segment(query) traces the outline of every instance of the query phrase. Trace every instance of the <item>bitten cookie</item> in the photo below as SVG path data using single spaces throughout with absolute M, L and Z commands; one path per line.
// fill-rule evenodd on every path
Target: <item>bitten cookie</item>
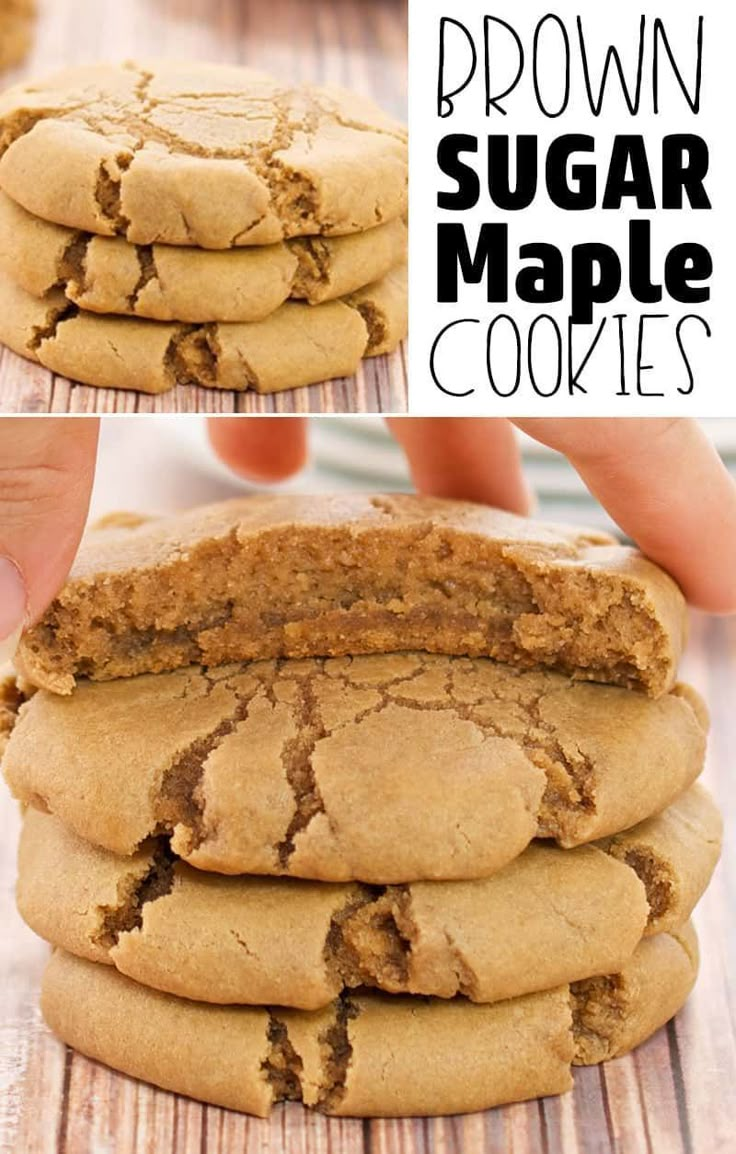
M 291 87 L 255 70 L 228 66 L 161 61 L 153 63 L 73 67 L 31 85 L 17 86 L 0 97 L 0 187 L 27 210 L 43 219 L 105 236 L 124 236 L 130 243 L 190 245 L 214 249 L 269 244 L 293 236 L 351 234 L 406 215 L 408 164 L 406 130 L 366 99 L 337 88 Z
M 672 689 L 688 623 L 684 598 L 672 579 L 648 560 L 604 534 L 520 518 L 478 505 L 405 495 L 254 496 L 87 534 L 65 586 L 39 623 L 27 632 L 18 651 L 23 673 L 36 685 L 69 694 L 77 676 L 105 679 L 166 670 L 198 662 L 213 665 L 235 660 L 334 655 L 414 649 L 489 657 L 524 666 L 550 666 L 579 678 L 631 686 L 656 697 Z
M 53 372 L 92 386 L 135 390 L 157 394 L 184 383 L 209 388 L 270 393 L 355 374 L 362 359 L 393 351 L 407 333 L 406 266 L 345 299 L 313 305 L 288 300 L 263 320 L 247 324 L 184 325 L 116 316 L 103 316 L 79 310 L 58 288 L 41 300 L 31 296 L 4 274 L 0 275 L 0 340 L 18 354 L 37 361 Z
M 220 252 L 163 245 L 135 246 L 120 238 L 108 238 L 82 233 L 35 218 L 0 192 L 0 265 L 8 277 L 33 297 L 41 298 L 55 289 L 61 289 L 69 302 L 93 313 L 129 315 L 156 320 L 194 323 L 263 321 L 290 297 L 316 304 L 346 296 L 375 282 L 406 261 L 407 227 L 400 219 L 351 236 L 331 238 L 306 238 L 279 244 Z
M 706 733 L 689 699 L 674 692 L 655 701 L 619 688 L 578 683 L 551 673 L 522 672 L 490 661 L 414 654 L 259 663 L 208 670 L 200 668 L 102 683 L 81 682 L 70 698 L 39 691 L 22 708 L 3 761 L 6 778 L 19 800 L 51 810 L 88 842 L 128 855 L 153 833 L 171 831 L 173 850 L 199 869 L 386 884 L 425 879 L 474 879 L 490 875 L 520 854 L 534 836 L 554 837 L 568 847 L 618 832 L 661 810 L 693 782 L 702 768 Z
M 86 844 L 56 818 L 29 808 L 26 814 L 19 851 L 18 908 L 29 926 L 54 945 L 89 960 L 106 963 L 145 985 L 186 998 L 222 1004 L 277 1004 L 307 1010 L 323 1008 L 345 988 L 374 987 L 388 992 L 452 997 L 460 993 L 477 1002 L 493 1002 L 616 971 L 628 963 L 642 936 L 683 925 L 707 886 L 719 854 L 722 822 L 708 793 L 696 786 L 660 815 L 626 833 L 626 857 L 617 858 L 624 845 L 614 840 L 568 850 L 534 844 L 493 878 L 478 881 L 417 883 L 375 890 L 359 886 L 207 876 L 170 857 L 163 842 L 149 843 L 131 858 L 121 858 Z
M 644 1041 L 680 1009 L 693 985 L 698 969 L 697 942 L 691 928 L 644 940 L 627 966 L 615 975 L 491 1005 L 364 994 L 342 998 L 327 1009 L 315 1012 L 204 1005 L 152 991 L 109 968 L 56 951 L 43 978 L 42 1009 L 47 1023 L 62 1040 L 92 1058 L 161 1087 L 233 1109 L 266 1117 L 274 1103 L 290 1098 L 333 1115 L 380 1116 L 440 1115 L 483 1110 L 504 1103 L 564 1092 L 572 1087 L 571 1064 L 591 1064 L 618 1056 Z

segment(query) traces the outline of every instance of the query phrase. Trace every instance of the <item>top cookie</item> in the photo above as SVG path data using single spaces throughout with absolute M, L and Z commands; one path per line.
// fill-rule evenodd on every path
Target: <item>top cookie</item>
M 18 651 L 17 666 L 31 683 L 64 695 L 72 692 L 77 676 L 103 680 L 200 664 L 211 666 L 251 659 L 381 653 L 410 649 L 447 654 L 487 656 L 524 667 L 552 667 L 578 678 L 628 686 L 658 696 L 672 688 L 686 630 L 685 599 L 671 578 L 635 550 L 619 546 L 605 534 L 530 521 L 479 505 L 411 496 L 330 495 L 318 497 L 262 494 L 169 516 L 90 532 L 85 540 L 68 581 L 41 621 L 27 633 Z
M 166 61 L 149 64 L 99 65 L 67 69 L 33 85 L 17 86 L 0 97 L 0 187 L 25 208 L 43 219 L 106 236 L 121 235 L 132 243 L 192 245 L 212 249 L 270 243 L 302 235 L 346 235 L 402 216 L 407 210 L 408 161 L 405 129 L 368 100 L 333 87 L 290 87 L 262 73 L 245 68 Z

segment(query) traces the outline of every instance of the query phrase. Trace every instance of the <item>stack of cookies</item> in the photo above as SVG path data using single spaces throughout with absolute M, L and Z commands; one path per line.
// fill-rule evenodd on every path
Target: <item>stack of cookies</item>
M 35 16 L 36 4 L 35 0 L 0 0 L 0 72 L 17 64 L 22 60 L 28 50 L 30 44 L 32 27 Z
M 25 809 L 17 901 L 27 923 L 56 947 L 45 978 L 41 1005 L 50 1028 L 79 1051 L 159 1086 L 260 1116 L 285 1098 L 341 1115 L 439 1114 L 475 1110 L 570 1089 L 572 1066 L 614 1058 L 645 1039 L 682 1007 L 697 974 L 697 942 L 688 920 L 718 861 L 720 816 L 697 780 L 703 763 L 708 717 L 694 690 L 675 683 L 686 620 L 681 592 L 658 567 L 603 535 L 541 525 L 472 505 L 408 497 L 303 497 L 256 496 L 163 519 L 117 518 L 90 533 L 64 590 L 23 642 L 17 659 L 24 704 L 7 697 L 5 775 Z
M 170 63 L 74 68 L 32 85 L 15 87 L 0 98 L 0 339 L 13 350 L 55 372 L 88 384 L 161 393 L 179 383 L 267 393 L 354 374 L 362 359 L 395 350 L 407 330 L 406 228 L 408 165 L 405 129 L 368 101 L 338 89 L 284 86 L 265 74 L 242 68 Z

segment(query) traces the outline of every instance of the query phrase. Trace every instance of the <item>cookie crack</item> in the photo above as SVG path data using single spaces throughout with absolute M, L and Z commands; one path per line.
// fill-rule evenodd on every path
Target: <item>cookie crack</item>
M 139 277 L 132 291 L 126 299 L 128 307 L 132 313 L 136 313 L 141 294 L 152 281 L 159 280 L 153 245 L 144 246 L 136 245 L 134 251 L 139 267 Z
M 247 942 L 237 930 L 232 929 L 229 931 L 230 935 L 249 958 L 259 959 L 259 955 L 250 948 Z
M 652 849 L 643 845 L 625 847 L 617 845 L 614 838 L 607 843 L 599 844 L 605 853 L 626 865 L 635 873 L 644 887 L 649 910 L 648 923 L 649 927 L 667 915 L 673 907 L 676 889 L 676 877 L 670 865 Z
M 477 993 L 477 983 L 476 976 L 465 958 L 461 948 L 451 932 L 446 927 L 443 932 L 445 940 L 450 956 L 452 968 L 456 984 L 456 993 L 469 998 L 474 999 Z
M 67 321 L 72 319 L 78 315 L 79 309 L 74 303 L 66 301 L 58 306 L 50 306 L 45 325 L 33 325 L 31 336 L 25 345 L 30 352 L 35 353 L 39 351 L 44 343 L 54 339 L 57 335 L 59 327 Z
M 172 336 L 164 357 L 164 371 L 173 384 L 193 384 L 213 388 L 218 386 L 220 350 L 217 324 L 210 323 L 196 326 L 183 326 Z
M 100 924 L 92 939 L 94 944 L 106 950 L 112 950 L 117 944 L 122 934 L 129 933 L 142 927 L 144 906 L 170 893 L 174 883 L 175 856 L 165 842 L 161 842 L 154 851 L 152 863 L 148 871 L 139 879 L 128 877 L 124 881 L 119 899 L 114 905 L 98 907 Z
M 17 684 L 15 677 L 9 676 L 0 679 L 0 760 L 18 720 L 20 709 L 27 699 Z
M 393 993 L 405 992 L 409 988 L 412 941 L 415 930 L 410 913 L 410 886 L 393 886 L 389 887 L 363 887 L 351 896 L 332 918 L 324 949 L 325 962 L 329 973 L 347 987 L 377 987 Z
M 115 157 L 103 159 L 99 165 L 94 193 L 94 197 L 101 215 L 105 222 L 111 226 L 116 234 L 126 235 L 130 226 L 130 220 L 122 213 L 122 179 L 124 172 L 128 170 L 133 160 L 133 152 L 127 151 L 118 153 Z
M 88 247 L 92 239 L 90 235 L 77 231 L 72 234 L 56 263 L 57 281 L 53 287 L 68 293 L 70 289 L 76 294 L 81 294 L 86 288 L 86 260 Z
M 175 830 L 180 843 L 177 848 L 183 857 L 196 850 L 205 838 L 205 801 L 200 789 L 206 763 L 211 754 L 234 732 L 239 724 L 246 719 L 254 695 L 243 697 L 237 695 L 237 701 L 230 715 L 224 718 L 207 734 L 196 739 L 180 753 L 164 773 L 155 807 L 155 813 L 157 822 L 156 833 L 163 832 L 171 833 Z
M 335 1109 L 345 1094 L 348 1072 L 354 1051 L 349 1036 L 349 1022 L 359 1017 L 359 1007 L 344 993 L 332 1005 L 333 1021 L 317 1035 L 320 1071 L 318 1087 L 309 1087 L 309 1104 L 328 1113 Z M 290 1038 L 288 1021 L 275 1008 L 269 1007 L 267 1030 L 268 1053 L 261 1065 L 261 1069 L 272 1091 L 274 1103 L 289 1101 L 303 1102 L 308 1099 L 305 1090 L 305 1073 L 304 1062 Z M 312 1098 L 316 1088 L 316 1097 Z
M 573 1065 L 596 1065 L 613 1057 L 617 1048 L 617 1040 L 624 1025 L 629 1008 L 628 990 L 622 973 L 588 979 L 570 984 L 570 998 L 572 1014 L 572 1030 L 574 1050 Z
M 349 1023 L 359 1016 L 360 1010 L 347 994 L 342 994 L 335 1004 L 335 1020 L 318 1037 L 322 1069 L 322 1083 L 316 1104 L 317 1108 L 329 1113 L 335 1109 L 345 1094 L 349 1069 L 352 1059 L 353 1049 L 349 1034 Z
M 267 1039 L 268 1043 L 268 1053 L 261 1067 L 267 1081 L 272 1090 L 274 1102 L 293 1101 L 303 1102 L 302 1078 L 304 1071 L 302 1060 L 297 1053 L 289 1038 L 287 1025 L 272 1009 L 268 1009 Z
M 330 284 L 331 260 L 329 247 L 321 238 L 309 237 L 296 240 L 292 244 L 292 251 L 297 258 L 298 263 L 292 286 L 292 296 L 307 299 L 313 294 L 316 286 Z
M 387 339 L 388 333 L 388 323 L 386 315 L 373 301 L 352 302 L 349 297 L 344 299 L 344 303 L 360 315 L 367 329 L 367 343 L 364 355 L 370 356 L 373 351 L 381 347 Z
M 330 735 L 323 722 L 311 678 L 297 683 L 297 700 L 293 708 L 298 732 L 294 738 L 284 744 L 282 759 L 287 781 L 293 793 L 295 810 L 282 840 L 276 847 L 276 856 L 280 869 L 288 870 L 289 861 L 295 850 L 295 838 L 306 830 L 317 815 L 326 813 L 325 805 L 320 792 L 312 760 L 317 743 Z

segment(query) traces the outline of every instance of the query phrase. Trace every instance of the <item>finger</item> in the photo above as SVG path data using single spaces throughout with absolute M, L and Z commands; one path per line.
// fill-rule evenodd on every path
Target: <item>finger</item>
M 531 496 L 522 473 L 519 447 L 511 423 L 500 419 L 439 418 L 391 418 L 388 422 L 393 434 L 406 452 L 415 486 L 419 492 L 439 497 L 469 500 L 494 505 L 505 510 L 522 514 L 530 512 Z
M 565 454 L 594 494 L 618 524 L 646 554 L 670 572 L 694 605 L 715 612 L 736 612 L 736 485 L 700 425 L 688 419 L 534 419 L 515 422 L 538 440 Z
M 23 627 L 37 621 L 59 590 L 72 565 L 87 518 L 96 457 L 98 421 L 90 418 L 48 418 L 0 418 L 0 664 L 12 657 Z
M 209 439 L 216 453 L 234 472 L 249 479 L 269 482 L 282 480 L 298 472 L 304 467 L 307 457 L 307 428 L 304 418 L 288 417 L 234 417 L 230 418 L 213 418 L 208 421 Z

